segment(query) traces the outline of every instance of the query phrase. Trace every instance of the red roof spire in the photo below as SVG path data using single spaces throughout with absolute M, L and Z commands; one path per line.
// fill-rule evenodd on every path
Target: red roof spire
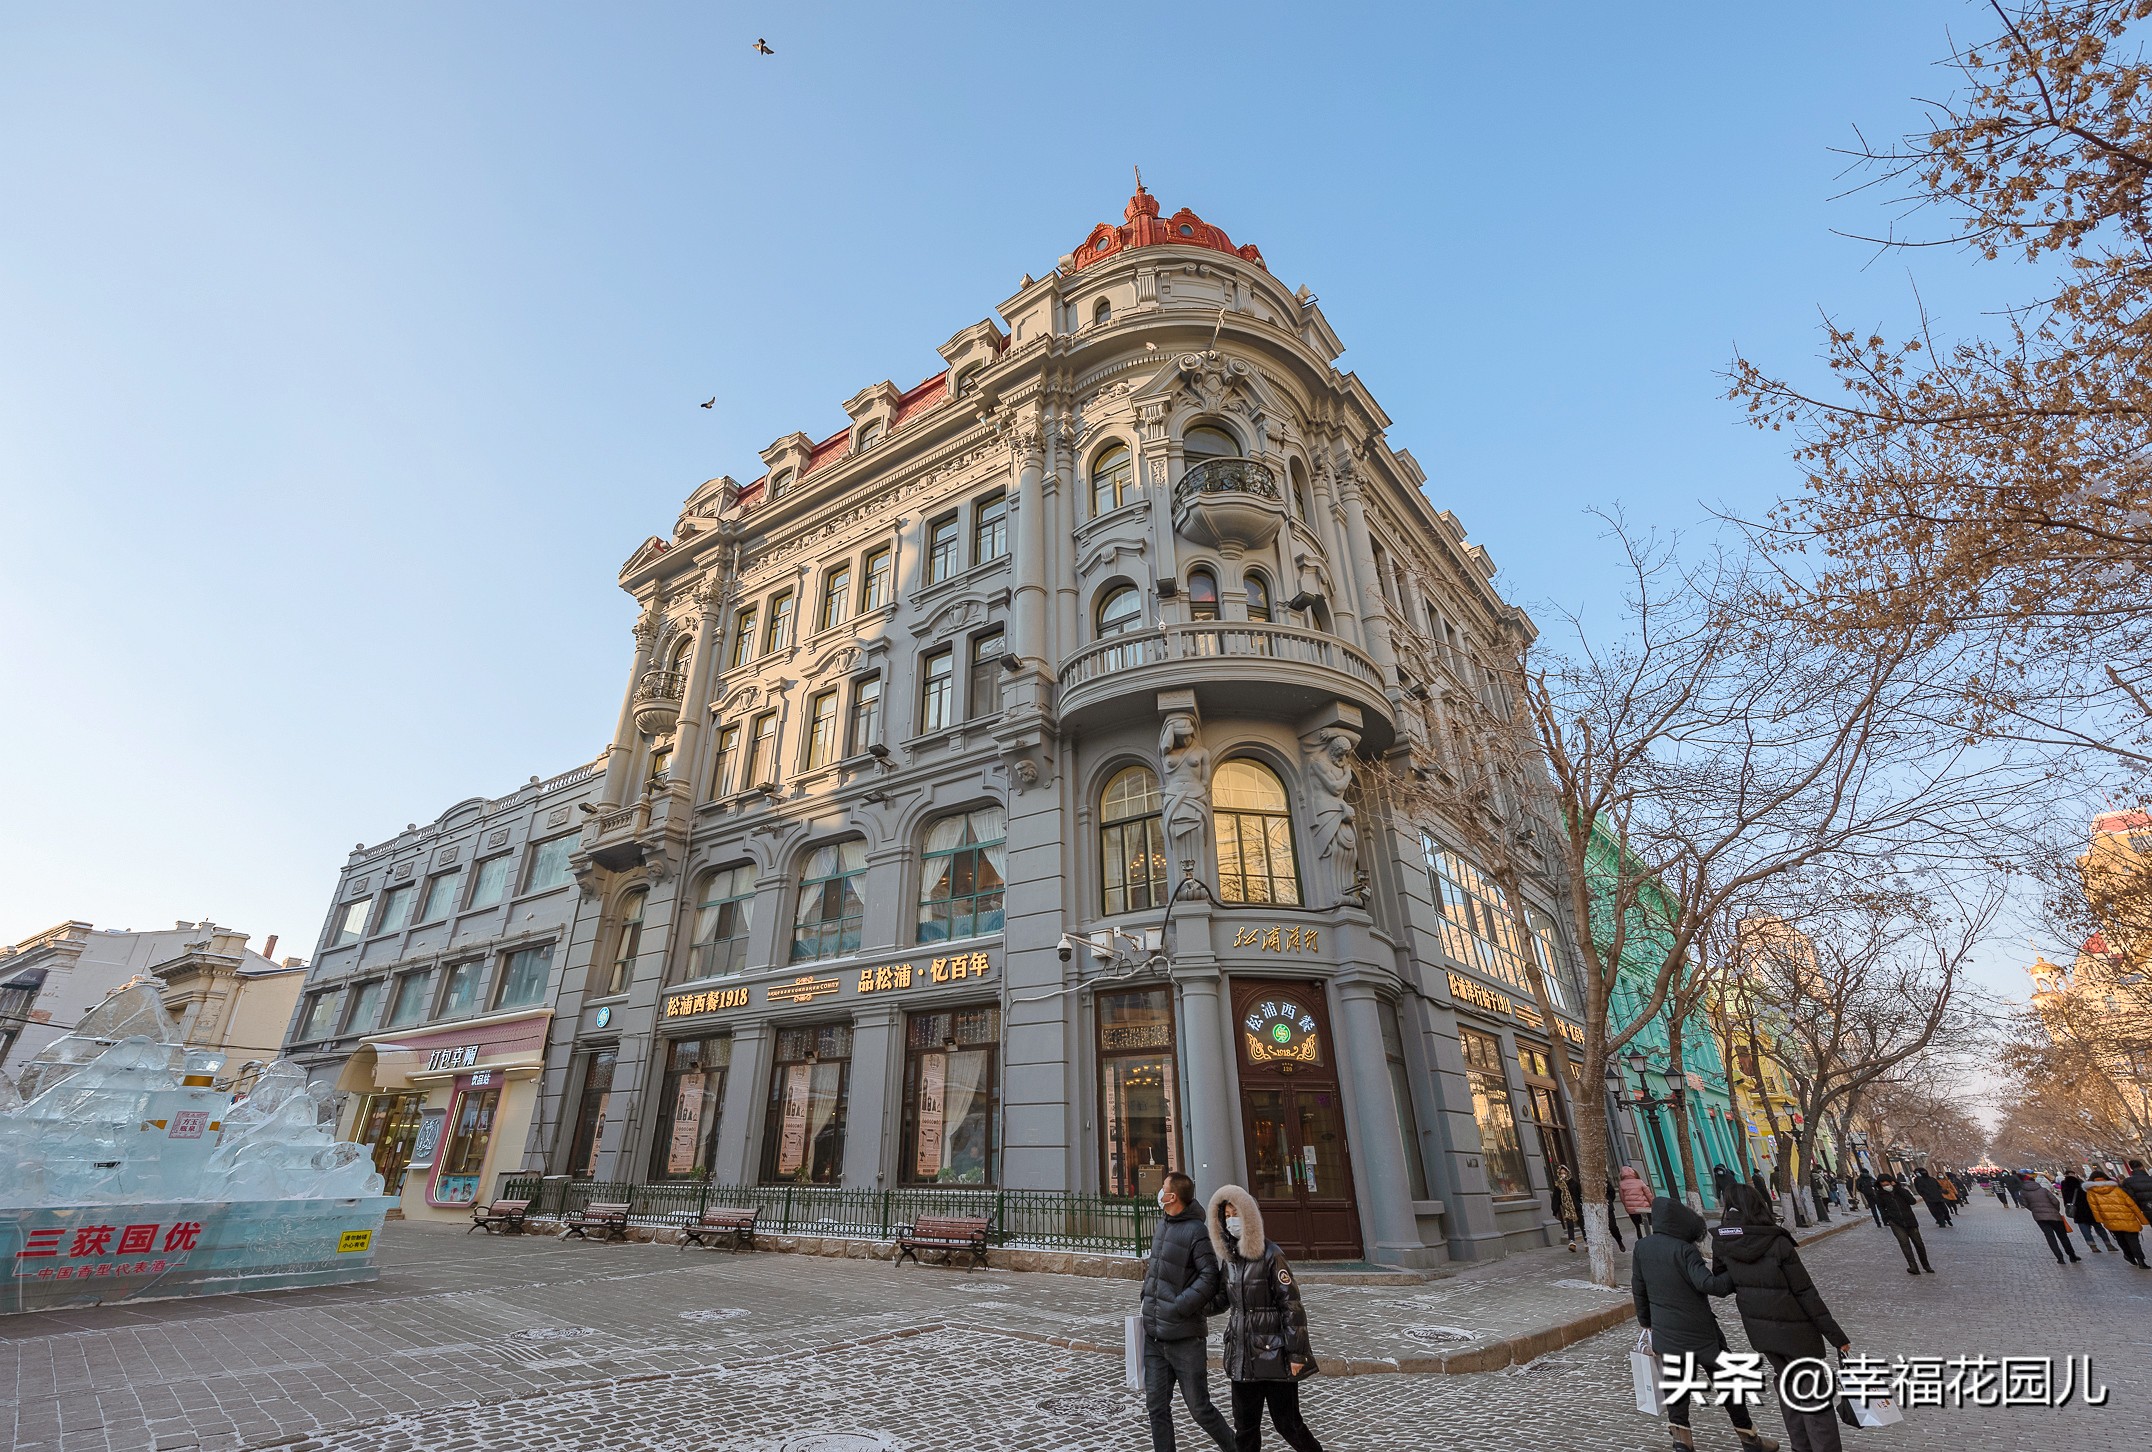
M 1125 225 L 1099 224 L 1072 253 L 1068 269 L 1075 271 L 1127 250 L 1156 245 L 1194 246 L 1231 254 L 1267 269 L 1259 249 L 1251 243 L 1236 247 L 1222 229 L 1206 222 L 1191 210 L 1183 207 L 1170 218 L 1160 220 L 1160 203 L 1143 188 L 1138 170 L 1136 191 L 1124 209 Z

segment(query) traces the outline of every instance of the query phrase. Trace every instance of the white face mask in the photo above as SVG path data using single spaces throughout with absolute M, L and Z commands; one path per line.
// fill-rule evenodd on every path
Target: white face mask
M 1156 1196 L 1157 1202 L 1162 1210 L 1167 1209 L 1169 1196 L 1167 1190 L 1161 1189 Z
M 1225 1219 L 1225 1225 L 1229 1233 L 1237 1240 L 1242 1234 L 1242 1219 L 1237 1215 L 1228 1215 Z

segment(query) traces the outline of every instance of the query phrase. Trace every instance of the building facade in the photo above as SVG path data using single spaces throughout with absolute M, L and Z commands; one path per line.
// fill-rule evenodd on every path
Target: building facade
M 1493 562 L 1422 495 L 1423 473 L 1382 437 L 1387 423 L 1307 289 L 1290 290 L 1217 227 L 1137 193 L 1123 215 L 938 350 L 945 366 L 917 386 L 862 389 L 836 434 L 778 438 L 755 481 L 710 480 L 620 574 L 641 612 L 603 795 L 572 856 L 591 910 L 575 917 L 537 1120 L 549 1136 L 529 1168 L 606 1180 L 886 1187 L 977 1186 L 1147 1197 L 1169 1168 L 1249 1186 L 1293 1254 L 1417 1264 L 1544 1242 L 1548 1165 L 1575 1152 L 1551 1057 L 1578 1040 L 1568 952 L 1549 893 L 1527 904 L 1535 941 L 1518 943 L 1499 889 L 1452 848 L 1442 823 L 1375 806 L 1355 785 L 1365 772 L 1443 772 L 1446 701 L 1498 691 L 1483 662 L 1532 629 L 1492 588 Z M 1550 969 L 1561 1013 L 1551 1026 L 1531 1006 L 1523 955 Z
M 586 906 L 570 869 L 581 826 L 604 781 L 603 760 L 527 785 L 499 799 L 472 798 L 377 845 L 355 847 L 338 879 L 312 968 L 284 1036 L 287 1055 L 342 1095 L 339 1134 L 371 1147 L 386 1189 L 412 1218 L 460 1218 L 500 1171 L 521 1167 L 530 1155 L 545 1047 L 575 925 Z
M 15 1073 L 110 994 L 138 979 L 156 981 L 164 1007 L 179 1027 L 182 1043 L 216 1052 L 226 1063 L 226 1073 L 274 1057 L 305 973 L 305 961 L 289 957 L 280 963 L 247 947 L 248 934 L 208 922 L 178 922 L 172 930 L 101 930 L 86 922 L 69 921 L 0 952 L 0 1068 Z M 274 937 L 265 946 L 273 953 Z

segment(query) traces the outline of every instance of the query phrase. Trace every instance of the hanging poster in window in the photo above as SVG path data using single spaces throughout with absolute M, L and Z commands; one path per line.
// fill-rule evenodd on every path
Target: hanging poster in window
M 920 1177 L 930 1179 L 938 1176 L 942 1167 L 942 1153 L 945 1119 L 948 1056 L 944 1053 L 928 1053 L 921 1058 L 918 1106 L 918 1134 L 916 1172 Z
M 705 1073 L 695 1072 L 680 1075 L 672 1119 L 672 1128 L 667 1161 L 668 1173 L 685 1175 L 694 1169 L 699 1147 Z
M 424 1109 L 411 1148 L 411 1166 L 417 1168 L 430 1168 L 434 1162 L 442 1137 L 446 1119 L 446 1108 Z
M 796 1175 L 805 1161 L 810 1084 L 812 1066 L 807 1063 L 787 1066 L 782 1104 L 782 1124 L 776 1172 L 781 1176 Z

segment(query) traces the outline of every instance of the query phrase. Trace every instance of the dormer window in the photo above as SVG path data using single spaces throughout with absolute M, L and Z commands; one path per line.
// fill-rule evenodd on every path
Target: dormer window
M 954 397 L 963 398 L 977 391 L 980 369 L 977 365 L 965 369 L 957 375 L 951 391 Z
M 878 421 L 871 421 L 859 429 L 857 447 L 861 450 L 871 448 L 881 440 L 884 426 Z
M 777 471 L 770 479 L 769 496 L 773 499 L 779 498 L 789 492 L 795 480 L 795 471 L 789 468 Z

